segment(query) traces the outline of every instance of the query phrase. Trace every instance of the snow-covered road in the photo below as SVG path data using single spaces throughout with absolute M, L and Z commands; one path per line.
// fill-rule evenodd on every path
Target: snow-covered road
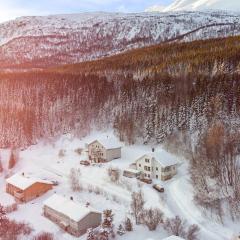
M 200 229 L 200 239 L 207 240 L 229 240 L 233 237 L 233 232 L 229 229 L 218 223 L 214 222 L 203 216 L 199 209 L 195 206 L 191 198 L 193 192 L 191 188 L 192 188 L 187 177 L 182 176 L 172 181 L 168 186 L 166 192 L 168 196 L 167 204 L 169 209 L 171 209 L 172 212 L 186 220 L 191 224 L 197 224 Z

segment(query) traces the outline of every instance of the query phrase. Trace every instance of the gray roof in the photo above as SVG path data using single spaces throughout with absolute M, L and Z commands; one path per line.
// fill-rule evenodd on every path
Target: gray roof
M 121 146 L 118 142 L 117 140 L 109 138 L 105 138 L 107 139 L 101 139 L 93 141 L 90 143 L 88 144 L 91 144 L 97 141 L 102 145 L 103 145 L 105 149 L 112 149 L 121 148 Z
M 101 213 L 95 210 L 90 207 L 86 207 L 79 203 L 70 199 L 71 198 L 66 198 L 57 194 L 54 194 L 44 202 L 44 206 L 46 206 L 58 212 L 63 214 L 76 222 L 78 222 L 84 218 L 90 213 L 94 212 L 95 213 L 101 214 Z
M 150 152 L 143 155 L 144 156 L 151 158 L 153 158 L 160 163 L 161 166 L 164 167 L 172 166 L 178 164 L 178 160 L 176 156 L 162 149 L 162 150 L 154 152 Z

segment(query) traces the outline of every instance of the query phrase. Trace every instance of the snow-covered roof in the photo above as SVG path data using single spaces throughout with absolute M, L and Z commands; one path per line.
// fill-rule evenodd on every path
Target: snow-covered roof
M 117 140 L 110 138 L 106 138 L 104 139 L 100 139 L 93 141 L 90 143 L 88 144 L 91 144 L 97 141 L 104 146 L 105 149 L 112 149 L 121 148 L 121 146 L 118 142 Z
M 144 156 L 152 157 L 153 158 L 160 163 L 162 167 L 166 167 L 171 166 L 178 164 L 178 160 L 176 156 L 162 149 L 161 150 L 154 152 L 146 153 Z
M 28 188 L 34 184 L 37 183 L 54 184 L 50 181 L 44 180 L 43 179 L 31 176 L 27 176 L 27 175 L 20 173 L 18 173 L 12 176 L 7 179 L 6 178 L 6 182 L 22 190 L 24 190 Z
M 164 240 L 185 240 L 183 238 L 176 236 L 172 235 L 172 236 L 162 239 Z
M 58 212 L 63 214 L 76 222 L 78 222 L 81 220 L 90 213 L 93 212 L 101 214 L 101 213 L 89 207 L 86 207 L 75 201 L 70 199 L 71 198 L 68 199 L 64 197 L 57 194 L 54 194 L 44 202 L 44 206 L 46 206 Z
M 140 171 L 135 169 L 127 168 L 129 169 L 125 169 L 124 171 L 136 174 L 140 173 Z

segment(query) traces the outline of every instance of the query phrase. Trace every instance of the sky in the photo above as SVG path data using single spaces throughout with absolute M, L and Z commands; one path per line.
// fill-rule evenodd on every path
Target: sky
M 43 15 L 66 13 L 91 12 L 94 11 L 126 12 L 142 12 L 150 7 L 155 6 L 165 6 L 170 4 L 174 0 L 0 0 L 0 22 L 10 20 L 20 16 Z

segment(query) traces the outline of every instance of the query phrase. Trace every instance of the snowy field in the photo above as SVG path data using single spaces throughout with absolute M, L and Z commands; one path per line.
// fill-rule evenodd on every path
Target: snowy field
M 11 172 L 7 172 L 7 160 L 10 154 L 9 150 L 1 150 L 1 156 L 4 168 L 4 173 L 0 180 L 0 204 L 5 204 L 14 201 L 12 197 L 5 193 L 5 177 L 20 171 L 50 180 L 56 180 L 60 184 L 46 194 L 26 204 L 22 204 L 18 206 L 18 210 L 9 214 L 10 218 L 30 223 L 34 230 L 33 234 L 43 231 L 54 233 L 57 239 L 67 240 L 77 239 L 61 230 L 57 225 L 46 219 L 42 214 L 43 202 L 55 192 L 68 197 L 73 196 L 74 199 L 85 205 L 88 201 L 93 208 L 101 211 L 108 209 L 112 209 L 114 213 L 114 222 L 116 227 L 125 220 L 125 218 L 131 216 L 130 208 L 131 196 L 132 192 L 142 188 L 146 202 L 146 207 L 158 207 L 163 211 L 166 217 L 173 217 L 177 215 L 186 220 L 191 224 L 198 224 L 201 229 L 199 239 L 204 240 L 228 240 L 232 239 L 233 234 L 237 234 L 239 230 L 239 225 L 226 220 L 225 226 L 206 218 L 192 201 L 193 193 L 187 170 L 187 164 L 183 159 L 179 159 L 180 164 L 178 173 L 176 177 L 169 181 L 161 183 L 165 188 L 165 193 L 159 193 L 153 189 L 151 185 L 141 183 L 135 179 L 121 177 L 120 183 L 116 184 L 111 182 L 107 174 L 107 170 L 110 166 L 120 168 L 122 171 L 147 151 L 151 151 L 151 147 L 142 145 L 126 146 L 122 143 L 122 158 L 109 163 L 90 166 L 83 166 L 79 164 L 80 160 L 86 159 L 87 155 L 84 151 L 80 156 L 75 149 L 85 148 L 85 143 L 97 139 L 101 139 L 108 136 L 113 137 L 111 132 L 105 133 L 95 132 L 82 140 L 66 135 L 55 141 L 43 141 L 20 152 L 20 159 L 15 167 Z M 144 226 L 134 226 L 134 231 L 121 236 L 117 236 L 116 240 L 160 240 L 169 235 L 160 227 L 156 231 L 151 232 Z M 80 183 L 84 190 L 76 193 L 72 192 L 70 186 L 69 175 L 71 168 L 80 169 Z M 102 193 L 90 192 L 89 189 L 96 189 Z M 64 154 L 64 156 L 59 156 L 60 149 Z M 83 236 L 78 239 L 85 240 L 87 236 Z

